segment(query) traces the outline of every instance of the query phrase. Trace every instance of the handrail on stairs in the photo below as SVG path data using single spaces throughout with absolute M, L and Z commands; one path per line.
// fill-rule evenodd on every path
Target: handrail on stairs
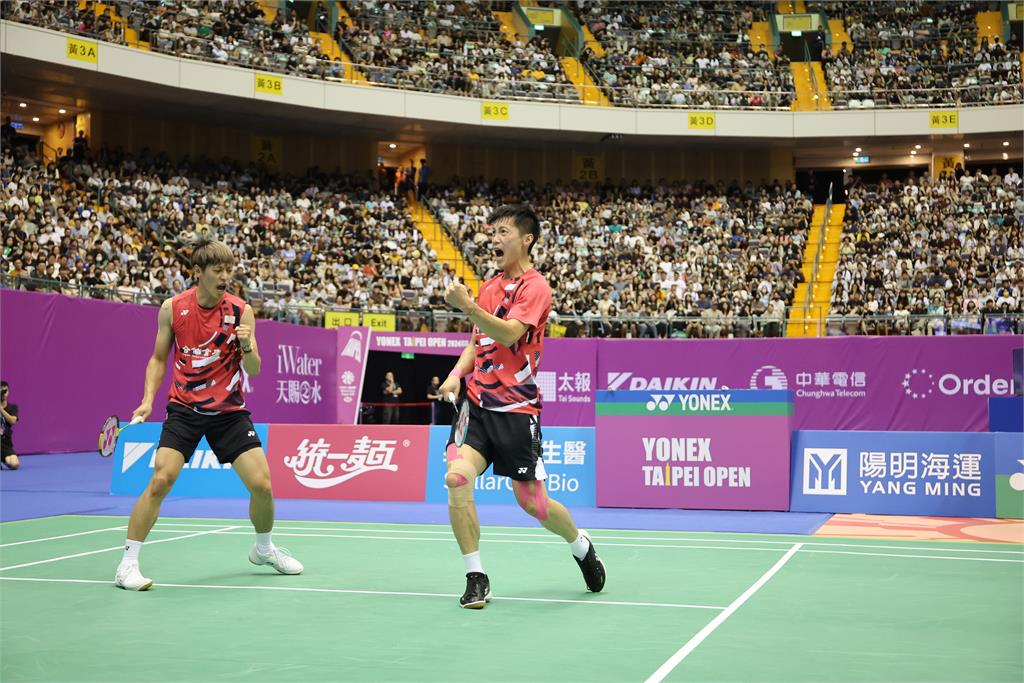
M 833 187 L 834 183 L 830 183 L 821 228 L 815 250 L 814 258 L 803 303 L 804 318 L 808 320 L 810 311 L 812 307 L 813 296 L 818 277 L 818 271 L 826 237 L 833 205 L 832 198 Z
M 451 229 L 433 212 L 432 208 L 426 200 L 416 198 L 411 191 L 410 193 L 423 211 L 432 218 L 437 227 L 434 232 L 435 239 L 439 236 L 438 228 L 444 231 L 447 235 L 457 253 L 460 257 L 458 262 L 452 265 L 456 275 L 464 282 L 466 279 L 466 272 L 471 271 L 478 280 L 480 277 L 478 272 L 473 268 L 462 252 L 458 239 Z

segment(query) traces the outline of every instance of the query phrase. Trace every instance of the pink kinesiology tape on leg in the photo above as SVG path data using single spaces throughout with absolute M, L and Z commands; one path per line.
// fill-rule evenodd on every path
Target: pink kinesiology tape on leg
M 543 483 L 539 481 L 528 482 L 522 481 L 513 481 L 513 487 L 517 501 L 524 510 L 542 522 L 548 518 L 548 499 L 543 487 Z

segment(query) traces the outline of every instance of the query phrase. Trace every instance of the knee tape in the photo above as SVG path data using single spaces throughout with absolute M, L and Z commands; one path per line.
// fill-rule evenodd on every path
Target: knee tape
M 449 462 L 446 483 L 448 487 L 449 506 L 456 508 L 466 508 L 473 498 L 473 482 L 476 476 L 475 468 L 466 460 L 460 458 Z
M 545 521 L 548 517 L 548 498 L 544 489 L 543 481 L 512 481 L 513 487 L 517 501 L 523 509 L 540 521 Z

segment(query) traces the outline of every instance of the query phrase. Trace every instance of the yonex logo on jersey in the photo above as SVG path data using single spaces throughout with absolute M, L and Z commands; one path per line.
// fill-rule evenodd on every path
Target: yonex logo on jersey
M 256 432 L 253 430 L 249 430 L 247 434 L 248 437 L 254 437 L 256 436 Z
M 181 317 L 188 315 L 189 311 L 189 309 L 184 309 L 180 311 L 180 316 L 183 316 Z
M 521 467 L 519 468 L 518 469 L 518 474 L 526 474 L 528 470 L 528 468 L 526 467 Z

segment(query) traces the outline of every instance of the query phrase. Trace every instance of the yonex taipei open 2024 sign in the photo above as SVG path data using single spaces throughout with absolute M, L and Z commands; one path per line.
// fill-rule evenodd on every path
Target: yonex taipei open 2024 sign
M 752 510 L 787 510 L 789 506 L 789 472 L 791 419 L 793 412 L 793 395 L 786 390 L 733 390 L 676 392 L 596 391 L 597 468 L 597 505 L 612 507 L 721 509 Z

